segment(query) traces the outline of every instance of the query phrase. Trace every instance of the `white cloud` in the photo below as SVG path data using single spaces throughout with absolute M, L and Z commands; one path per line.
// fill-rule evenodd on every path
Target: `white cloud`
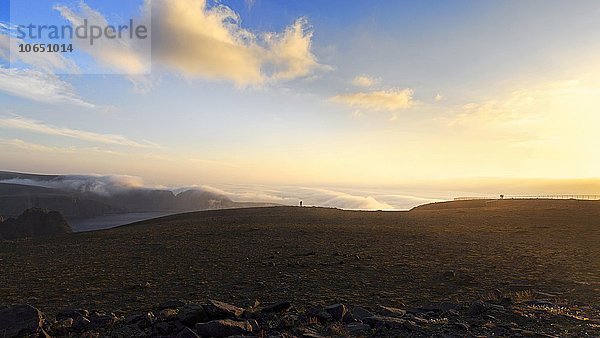
M 231 186 L 225 189 L 221 189 L 210 186 L 198 186 L 199 189 L 221 195 L 226 196 L 235 201 L 251 201 L 289 205 L 297 205 L 301 199 L 304 205 L 309 206 L 332 207 L 347 209 L 376 210 L 389 210 L 396 209 L 396 207 L 384 202 L 378 200 L 367 192 L 353 192 L 351 193 L 325 189 L 305 187 L 291 187 L 271 188 L 259 186 L 253 186 L 241 187 Z
M 351 83 L 355 86 L 362 87 L 371 87 L 376 85 L 380 83 L 381 82 L 381 78 L 376 78 L 365 75 L 360 75 L 362 76 L 357 76 L 353 79 Z
M 72 153 L 77 150 L 73 147 L 66 147 L 68 148 L 60 147 L 55 147 L 32 143 L 18 139 L 12 139 L 6 140 L 0 139 L 0 143 L 20 150 L 47 153 Z
M 153 32 L 153 47 L 155 59 L 182 73 L 186 76 L 231 81 L 239 85 L 253 85 L 276 80 L 288 80 L 308 75 L 320 66 L 311 51 L 312 31 L 305 18 L 300 18 L 281 33 L 255 33 L 242 28 L 240 16 L 226 5 L 208 6 L 206 0 L 156 0 L 152 2 Z
M 68 83 L 61 80 L 58 76 L 40 71 L 29 69 L 24 69 L 4 68 L 0 67 L 0 90 L 8 93 L 12 95 L 36 101 L 55 104 L 63 103 L 76 105 L 88 108 L 93 108 L 97 106 L 80 98 L 76 93 L 74 88 Z
M 149 40 L 135 39 L 109 39 L 104 37 L 99 39 L 94 40 L 93 46 L 88 39 L 81 39 L 74 36 L 73 41 L 77 49 L 82 50 L 90 55 L 102 65 L 120 72 L 128 74 L 146 74 L 150 73 L 150 45 Z M 80 1 L 78 8 L 72 8 L 62 5 L 57 5 L 53 7 L 67 20 L 74 26 L 81 26 L 86 19 L 89 26 L 107 27 L 109 24 L 105 17 L 99 12 L 88 6 L 85 2 Z
M 102 195 L 109 195 L 115 193 L 122 192 L 134 188 L 146 188 L 142 179 L 136 176 L 120 175 L 97 175 L 91 174 L 89 175 L 62 175 L 53 177 L 46 179 L 23 179 L 19 178 L 3 180 L 0 182 L 5 183 L 39 186 L 49 188 L 65 190 L 71 190 L 83 192 L 90 192 Z
M 393 112 L 411 107 L 414 103 L 413 98 L 413 93 L 412 89 L 394 89 L 388 90 L 362 92 L 347 93 L 337 95 L 332 98 L 335 102 L 338 102 L 354 108 L 363 109 L 374 111 L 384 111 Z
M 152 55 L 144 50 L 143 44 L 115 39 L 100 39 L 92 46 L 85 41 L 79 41 L 78 47 L 88 53 L 102 64 L 130 74 L 144 73 L 151 61 L 168 67 L 177 71 L 187 77 L 231 81 L 238 85 L 256 85 L 272 81 L 289 80 L 310 75 L 315 69 L 326 68 L 318 63 L 311 51 L 312 37 L 312 30 L 306 18 L 299 18 L 281 33 L 265 32 L 252 32 L 242 27 L 239 14 L 223 4 L 208 5 L 206 0 L 155 0 L 145 1 L 139 21 L 152 27 Z M 80 25 L 86 18 L 90 24 L 105 26 L 108 20 L 100 13 L 81 1 L 77 9 L 61 5 L 54 8 L 73 25 Z
M 151 142 L 140 143 L 129 139 L 120 135 L 108 134 L 104 134 L 61 127 L 54 126 L 46 124 L 40 121 L 19 117 L 13 117 L 9 118 L 0 118 L 0 127 L 27 131 L 29 132 L 48 135 L 66 137 L 91 142 L 141 148 L 158 148 L 161 147 Z
M 19 44 L 23 43 L 23 40 L 17 38 L 4 33 L 0 29 L 0 59 L 4 59 L 12 63 L 21 62 L 34 69 L 46 72 L 59 72 L 76 73 L 78 70 L 75 64 L 70 60 L 63 57 L 61 53 L 18 53 L 14 52 Z
M 264 60 L 267 65 L 271 64 L 273 68 L 272 79 L 278 79 L 289 80 L 307 75 L 314 69 L 320 67 L 311 51 L 312 37 L 313 33 L 306 18 L 300 18 L 292 25 L 287 27 L 282 34 L 271 33 L 265 34 L 265 39 L 267 43 L 267 48 L 264 52 Z
M 435 102 L 439 102 L 443 100 L 445 98 L 440 94 L 438 92 L 434 98 Z

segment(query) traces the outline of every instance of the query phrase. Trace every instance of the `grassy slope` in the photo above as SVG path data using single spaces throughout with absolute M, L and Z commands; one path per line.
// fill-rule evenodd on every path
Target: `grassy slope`
M 266 302 L 287 299 L 299 304 L 341 302 L 365 304 L 417 304 L 450 299 L 468 300 L 497 289 L 514 291 L 532 289 L 559 294 L 562 298 L 600 305 L 600 202 L 580 201 L 506 201 L 453 202 L 416 208 L 409 212 L 364 212 L 317 208 L 279 207 L 207 211 L 175 215 L 109 230 L 45 239 L 31 239 L 0 243 L 0 304 L 31 301 L 50 312 L 68 306 L 128 310 L 149 307 L 165 299 L 180 298 L 201 300 L 209 297 L 240 303 L 245 299 L 258 299 Z

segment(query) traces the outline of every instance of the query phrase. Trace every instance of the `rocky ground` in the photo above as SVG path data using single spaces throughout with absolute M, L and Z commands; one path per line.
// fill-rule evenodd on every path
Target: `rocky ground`
M 560 304 L 547 300 L 553 295 L 543 294 L 521 294 L 505 295 L 498 291 L 484 300 L 478 300 L 466 304 L 445 302 L 410 308 L 398 308 L 381 305 L 367 308 L 342 304 L 304 308 L 295 308 L 288 300 L 264 306 L 257 301 L 244 308 L 214 300 L 201 304 L 175 300 L 166 301 L 153 309 L 123 316 L 118 316 L 111 312 L 70 309 L 59 311 L 55 317 L 47 317 L 37 309 L 29 305 L 19 305 L 0 309 L 0 337 L 28 336 L 33 337 L 64 336 L 109 337 L 302 337 L 310 338 L 327 337 L 453 337 L 502 336 L 525 337 L 596 337 L 600 335 L 600 308 L 573 304 Z
M 210 298 L 244 307 L 244 314 L 229 319 L 240 321 L 255 319 L 260 329 L 242 324 L 248 334 L 263 336 L 280 333 L 302 336 L 305 329 L 312 329 L 313 334 L 347 336 L 359 323 L 367 336 L 454 335 L 527 335 L 544 334 L 564 336 L 598 336 L 598 315 L 600 297 L 600 202 L 573 201 L 478 201 L 428 206 L 405 212 L 354 212 L 331 209 L 282 207 L 212 211 L 175 215 L 110 230 L 53 237 L 0 241 L 0 305 L 31 304 L 43 311 L 51 324 L 65 308 L 90 309 L 86 320 L 115 322 L 109 330 L 103 323 L 100 334 L 132 329 L 125 319 L 134 314 L 154 313 L 147 320 L 136 324 L 144 334 L 175 335 L 184 328 L 177 321 L 184 306 L 175 306 L 176 316 L 165 317 L 155 306 L 168 299 L 185 299 L 194 304 L 206 304 Z M 310 310 L 343 303 L 358 321 L 350 322 L 348 316 L 337 322 Z M 396 319 L 360 319 L 354 310 L 357 305 L 379 316 L 395 318 L 379 306 L 402 309 L 407 313 Z M 270 305 L 286 299 L 292 306 L 287 311 L 271 313 L 261 311 L 254 301 Z M 65 334 L 82 335 L 82 331 L 100 324 L 66 329 Z M 218 319 L 210 314 L 187 326 L 197 330 L 196 324 Z M 55 328 L 46 325 L 49 334 L 59 335 L 60 326 Z

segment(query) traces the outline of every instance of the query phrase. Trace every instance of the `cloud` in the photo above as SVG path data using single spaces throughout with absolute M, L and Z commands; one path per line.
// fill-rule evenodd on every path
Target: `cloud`
M 351 107 L 359 109 L 364 109 L 374 111 L 385 111 L 392 112 L 411 107 L 414 103 L 413 98 L 413 90 L 408 88 L 402 90 L 398 89 L 364 92 L 360 92 L 341 94 L 332 97 L 333 101 L 338 102 Z
M 311 51 L 312 31 L 306 18 L 300 18 L 281 33 L 255 33 L 242 28 L 240 16 L 227 6 L 222 5 L 208 6 L 206 0 L 154 0 L 152 4 L 153 50 L 154 59 L 159 61 L 189 77 L 197 77 L 209 79 L 231 81 L 239 85 L 255 85 L 270 81 L 292 79 L 308 75 L 320 66 Z
M 355 86 L 362 87 L 371 87 L 376 85 L 380 83 L 381 82 L 381 78 L 376 78 L 365 75 L 361 75 L 354 78 L 351 83 Z
M 152 53 L 144 49 L 146 45 L 123 39 L 99 39 L 92 47 L 86 40 L 76 41 L 78 47 L 88 53 L 101 64 L 131 74 L 147 73 L 150 61 L 173 69 L 187 77 L 230 81 L 240 86 L 261 84 L 266 82 L 295 79 L 309 75 L 316 69 L 325 69 L 325 66 L 319 64 L 311 49 L 313 32 L 306 18 L 299 18 L 281 33 L 267 32 L 252 32 L 242 27 L 240 15 L 223 4 L 208 5 L 206 0 L 154 0 L 144 2 L 139 20 L 152 28 Z M 108 22 L 104 16 L 81 1 L 77 8 L 60 5 L 53 7 L 73 25 L 80 25 L 86 18 L 90 25 L 106 26 Z
M 387 210 L 398 209 L 394 206 L 380 201 L 373 196 L 370 196 L 368 192 L 342 192 L 333 190 L 307 187 L 290 187 L 272 188 L 260 186 L 241 186 L 243 187 L 230 186 L 224 189 L 203 185 L 205 186 L 198 186 L 199 189 L 221 195 L 229 198 L 234 201 L 250 201 L 281 204 L 288 205 L 297 205 L 301 199 L 304 205 L 309 206 L 332 207 L 345 209 L 364 210 Z M 415 203 L 409 204 L 413 207 Z
M 104 134 L 61 127 L 54 126 L 46 124 L 40 121 L 19 117 L 12 117 L 10 118 L 0 118 L 0 127 L 28 131 L 34 133 L 72 138 L 84 141 L 140 148 L 159 148 L 161 147 L 151 142 L 140 143 L 129 139 L 120 135 L 108 134 Z
M 135 39 L 110 39 L 105 37 L 95 40 L 93 45 L 86 39 L 81 39 L 75 36 L 72 41 L 78 49 L 82 50 L 90 55 L 103 66 L 114 69 L 117 71 L 129 74 L 145 74 L 150 73 L 150 45 L 149 40 Z M 74 26 L 81 26 L 86 19 L 89 26 L 107 27 L 109 24 L 105 17 L 99 12 L 91 8 L 84 2 L 80 0 L 78 8 L 72 8 L 62 5 L 56 5 L 52 7 Z M 129 34 L 127 31 L 123 34 Z
M 316 58 L 311 51 L 312 38 L 313 32 L 309 25 L 308 19 L 303 17 L 296 20 L 294 24 L 287 27 L 282 34 L 270 33 L 265 34 L 265 38 L 268 47 L 264 52 L 264 59 L 269 66 L 273 67 L 272 78 L 278 80 L 287 80 L 302 77 L 311 73 L 314 68 L 324 68 L 316 62 Z
M 65 103 L 90 108 L 96 107 L 95 105 L 80 98 L 70 84 L 61 80 L 58 76 L 52 74 L 30 69 L 24 69 L 4 68 L 0 67 L 0 91 L 4 91 L 11 95 L 41 102 L 56 104 Z
M 298 205 L 300 200 L 307 206 L 331 207 L 354 210 L 405 210 L 418 205 L 441 200 L 407 195 L 390 194 L 361 190 L 341 191 L 334 189 L 289 186 L 281 187 L 274 187 L 251 185 L 228 185 L 222 188 L 208 185 L 195 185 L 176 188 L 166 188 L 162 186 L 146 185 L 141 177 L 122 175 L 101 175 L 89 174 L 87 175 L 63 175 L 39 177 L 34 179 L 25 179 L 19 178 L 0 181 L 0 183 L 8 183 L 30 185 L 81 192 L 91 192 L 103 195 L 108 195 L 132 189 L 161 189 L 170 190 L 176 194 L 189 190 L 195 190 L 202 191 L 225 197 L 237 202 L 258 202 L 288 205 Z
M 1 180 L 0 183 L 18 184 L 25 185 L 30 185 L 63 190 L 94 193 L 105 196 L 136 188 L 145 188 L 144 181 L 140 178 L 135 176 L 119 175 L 59 175 L 44 179 L 26 179 L 18 178 Z
M 18 139 L 14 139 L 6 140 L 0 139 L 0 144 L 3 144 L 21 150 L 37 152 L 48 153 L 73 153 L 77 150 L 73 147 L 69 147 L 65 148 L 61 147 L 53 147 L 29 142 Z
M 443 100 L 445 98 L 440 94 L 438 92 L 434 98 L 435 102 L 439 102 Z
M 9 33 L 0 29 L 0 59 L 4 59 L 12 63 L 21 62 L 34 69 L 46 72 L 46 73 L 51 72 L 62 71 L 70 73 L 74 73 L 78 72 L 77 66 L 70 60 L 63 57 L 61 53 L 18 53 L 14 52 L 16 46 L 23 43 L 23 40 L 8 35 Z M 11 54 L 11 46 L 13 51 Z

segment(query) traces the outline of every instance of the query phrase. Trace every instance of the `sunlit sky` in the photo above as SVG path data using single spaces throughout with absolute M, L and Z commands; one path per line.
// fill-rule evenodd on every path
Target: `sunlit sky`
M 256 0 L 252 1 L 154 0 L 152 7 L 152 73 L 147 75 L 126 74 L 143 55 L 108 44 L 106 48 L 8 63 L 9 34 L 8 1 L 1 0 L 0 55 L 0 169 L 33 172 L 122 174 L 142 177 L 147 183 L 173 186 L 200 184 L 242 184 L 394 188 L 416 182 L 497 179 L 590 179 L 600 176 L 599 129 L 600 123 L 600 1 L 354 1 Z M 106 18 L 110 23 L 131 17 L 144 18 L 144 1 L 34 1 L 41 10 L 13 13 L 10 21 L 49 22 L 68 25 L 78 18 Z M 90 62 L 120 75 L 85 74 Z M 82 74 L 64 74 L 67 68 L 79 68 Z

